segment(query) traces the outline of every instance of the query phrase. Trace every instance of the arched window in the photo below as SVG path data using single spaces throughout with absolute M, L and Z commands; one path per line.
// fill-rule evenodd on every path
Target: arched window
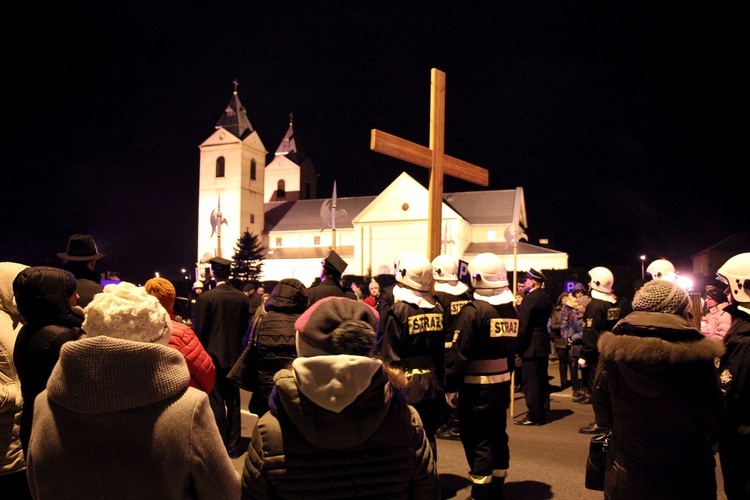
M 256 164 L 256 160 L 252 158 L 250 168 L 250 179 L 252 180 L 256 180 L 257 169 Z
M 277 199 L 280 200 L 285 200 L 285 181 L 282 179 L 280 179 L 277 184 Z
M 225 175 L 225 157 L 221 156 L 217 158 L 216 163 L 216 177 L 224 177 Z

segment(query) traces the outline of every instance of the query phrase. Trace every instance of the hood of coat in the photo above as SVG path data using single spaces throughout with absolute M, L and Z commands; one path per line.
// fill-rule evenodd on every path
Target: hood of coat
M 675 371 L 675 367 L 688 368 L 691 363 L 706 362 L 712 363 L 726 351 L 724 345 L 706 338 L 686 319 L 680 316 L 671 314 L 635 311 L 618 322 L 611 332 L 602 332 L 598 342 L 598 348 L 602 362 L 612 361 L 616 363 L 625 381 L 632 390 L 651 397 L 657 397 L 671 389 L 674 375 L 683 371 Z
M 184 357 L 178 350 L 163 345 L 101 336 L 66 343 L 62 346 L 59 360 L 55 366 L 47 384 L 48 398 L 71 411 L 93 414 L 109 413 L 128 410 L 152 404 L 181 393 L 188 387 L 190 376 Z
M 84 319 L 82 311 L 71 308 L 69 304 L 70 293 L 75 293 L 77 286 L 76 280 L 70 272 L 57 268 L 40 266 L 23 269 L 16 277 L 13 284 L 13 289 L 18 310 L 28 325 L 35 328 L 54 324 L 67 327 L 80 327 Z
M 19 315 L 17 307 L 13 299 L 13 283 L 17 275 L 29 266 L 11 262 L 0 262 L 0 311 L 4 312 L 16 321 Z
M 290 314 L 301 314 L 307 309 L 308 303 L 307 289 L 298 279 L 288 278 L 280 281 L 273 289 L 270 296 L 267 301 L 265 307 L 265 311 L 275 311 Z
M 282 369 L 274 375 L 275 389 L 272 395 L 272 407 L 276 408 L 277 414 L 285 413 L 295 427 L 309 442 L 318 447 L 326 449 L 343 449 L 359 445 L 368 439 L 380 426 L 393 404 L 394 390 L 384 370 L 378 369 L 371 378 L 368 386 L 349 404 L 340 411 L 336 412 L 324 409 L 300 391 L 293 369 Z M 310 359 L 335 358 L 339 356 L 318 356 Z

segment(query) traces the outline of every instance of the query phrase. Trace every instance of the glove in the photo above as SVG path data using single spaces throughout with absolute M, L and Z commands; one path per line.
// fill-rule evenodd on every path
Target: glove
M 445 396 L 447 404 L 452 408 L 457 408 L 458 400 L 458 393 L 456 392 L 451 392 L 449 393 L 445 393 Z
M 585 359 L 583 358 L 579 358 L 578 360 L 578 364 L 580 368 L 585 368 L 587 367 L 587 363 Z

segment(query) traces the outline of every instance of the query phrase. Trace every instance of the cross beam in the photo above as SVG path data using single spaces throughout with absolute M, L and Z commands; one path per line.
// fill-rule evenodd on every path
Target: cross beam
M 428 220 L 428 255 L 431 261 L 440 254 L 443 192 L 443 173 L 485 187 L 489 184 L 488 170 L 444 154 L 445 92 L 445 72 L 432 68 L 431 75 L 430 144 L 428 148 L 375 129 L 371 130 L 371 150 L 423 167 L 430 169 Z

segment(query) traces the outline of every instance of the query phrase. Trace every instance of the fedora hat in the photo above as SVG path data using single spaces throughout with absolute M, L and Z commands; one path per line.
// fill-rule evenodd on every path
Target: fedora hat
M 99 253 L 93 238 L 91 235 L 74 234 L 70 237 L 67 244 L 66 252 L 62 253 L 57 253 L 57 256 L 68 261 L 85 261 L 98 260 L 106 255 Z

